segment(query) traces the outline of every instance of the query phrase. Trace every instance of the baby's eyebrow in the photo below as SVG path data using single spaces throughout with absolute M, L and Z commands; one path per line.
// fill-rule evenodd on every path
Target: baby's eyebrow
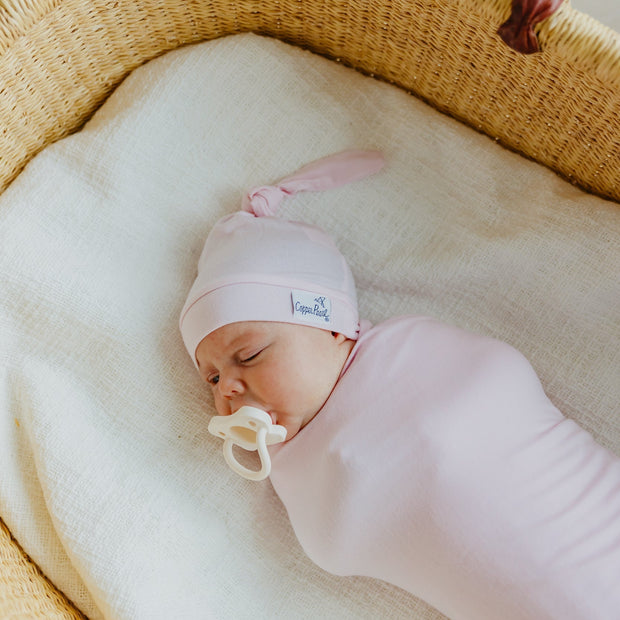
M 261 334 L 249 333 L 242 333 L 230 343 L 230 349 L 234 352 L 233 355 L 237 355 L 245 349 L 250 348 L 257 346 L 262 338 Z
M 198 357 L 196 357 L 197 367 L 198 365 L 199 374 L 204 378 L 208 375 L 210 371 L 207 364 L 203 368 L 203 366 L 200 362 L 200 361 Z

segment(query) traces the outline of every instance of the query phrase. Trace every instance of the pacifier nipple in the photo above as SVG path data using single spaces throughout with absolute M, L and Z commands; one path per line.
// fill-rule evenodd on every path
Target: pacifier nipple
M 223 450 L 224 458 L 231 469 L 246 479 L 257 481 L 262 480 L 269 476 L 271 469 L 271 462 L 267 446 L 285 441 L 287 429 L 280 425 L 273 424 L 270 416 L 265 411 L 245 405 L 230 416 L 214 416 L 210 421 L 208 428 L 210 433 L 224 440 Z M 234 444 L 248 451 L 257 451 L 261 462 L 261 469 L 256 471 L 247 468 L 239 463 L 234 456 L 233 451 Z

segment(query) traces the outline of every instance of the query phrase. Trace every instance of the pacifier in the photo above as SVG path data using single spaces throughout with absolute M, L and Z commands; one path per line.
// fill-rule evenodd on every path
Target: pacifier
M 244 406 L 229 416 L 215 416 L 210 420 L 208 429 L 211 434 L 224 439 L 223 452 L 225 461 L 234 472 L 249 480 L 259 481 L 268 477 L 271 471 L 271 460 L 266 446 L 279 443 L 285 440 L 287 432 L 285 427 L 272 423 L 271 417 L 265 411 L 249 406 Z M 257 451 L 261 462 L 261 469 L 256 471 L 247 468 L 237 461 L 233 453 L 233 444 L 248 451 Z

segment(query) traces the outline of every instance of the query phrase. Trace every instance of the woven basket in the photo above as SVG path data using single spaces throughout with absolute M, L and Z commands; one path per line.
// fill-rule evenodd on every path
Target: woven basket
M 298 45 L 395 84 L 516 151 L 543 164 L 592 193 L 620 201 L 620 36 L 565 4 L 536 30 L 542 52 L 525 56 L 510 49 L 497 34 L 498 27 L 510 16 L 511 0 L 298 0 L 4 0 L 0 13 L 0 192 L 7 186 L 34 155 L 51 142 L 79 129 L 124 77 L 143 62 L 179 46 L 236 33 L 252 31 Z M 82 617 L 30 562 L 4 527 L 0 527 L 0 618 L 75 618 Z

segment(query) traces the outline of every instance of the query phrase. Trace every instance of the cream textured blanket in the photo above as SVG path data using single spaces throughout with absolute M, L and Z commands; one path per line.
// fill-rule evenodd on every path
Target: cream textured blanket
M 207 232 L 219 217 L 237 210 L 245 189 L 281 178 L 310 160 L 348 148 L 378 148 L 386 154 L 386 170 L 360 183 L 318 195 L 305 194 L 284 205 L 283 216 L 307 221 L 328 230 L 350 261 L 358 284 L 361 315 L 376 323 L 399 314 L 423 314 L 509 342 L 530 359 L 553 403 L 615 452 L 620 453 L 620 283 L 620 213 L 618 205 L 586 195 L 544 169 L 513 154 L 394 88 L 279 42 L 245 35 L 180 49 L 148 64 L 129 77 L 82 131 L 50 147 L 37 156 L 0 199 L 0 513 L 29 555 L 93 619 L 396 618 L 438 619 L 439 614 L 401 589 L 366 578 L 339 578 L 323 572 L 306 557 L 269 482 L 251 484 L 232 473 L 222 459 L 220 442 L 206 431 L 213 404 L 184 349 L 176 324 Z

